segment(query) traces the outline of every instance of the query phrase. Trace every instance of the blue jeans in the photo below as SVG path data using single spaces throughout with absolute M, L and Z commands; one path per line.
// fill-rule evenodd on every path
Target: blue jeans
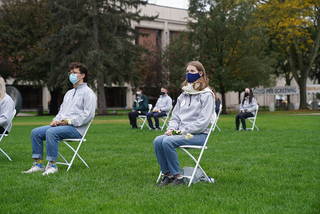
M 159 128 L 160 130 L 159 123 L 159 117 L 166 116 L 166 113 L 164 112 L 159 112 L 161 113 L 155 112 L 150 112 L 146 114 L 146 115 L 150 128 L 154 128 L 153 125 L 151 117 L 154 117 L 155 123 L 156 128 Z
M 43 141 L 46 140 L 46 146 L 47 156 L 46 160 L 54 162 L 58 161 L 57 160 L 58 154 L 59 142 L 61 139 L 74 138 L 82 138 L 82 137 L 79 133 L 75 128 L 75 127 L 67 125 L 68 126 L 60 126 L 52 127 L 48 125 L 49 126 L 44 126 L 36 128 L 31 131 L 31 140 L 33 152 L 32 158 L 43 159 Z
M 207 135 L 208 134 L 194 134 L 192 139 L 187 140 L 185 139 L 185 135 L 183 136 L 176 135 L 172 136 L 163 135 L 156 137 L 153 143 L 154 148 L 157 159 L 160 166 L 160 168 L 163 174 L 169 173 L 170 171 L 171 175 L 176 175 L 180 173 L 180 167 L 177 153 L 176 148 L 182 145 L 197 145 L 202 146 L 205 142 Z

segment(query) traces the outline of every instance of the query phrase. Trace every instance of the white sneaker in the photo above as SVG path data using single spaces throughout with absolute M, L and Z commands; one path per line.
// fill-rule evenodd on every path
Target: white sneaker
M 40 171 L 44 171 L 45 170 L 42 164 L 42 167 L 37 165 L 36 162 L 34 162 L 32 167 L 28 171 L 24 171 L 20 173 L 31 173 Z
M 56 166 L 54 167 L 49 163 L 44 173 L 41 174 L 44 175 L 48 175 L 49 174 L 58 172 L 58 167 Z

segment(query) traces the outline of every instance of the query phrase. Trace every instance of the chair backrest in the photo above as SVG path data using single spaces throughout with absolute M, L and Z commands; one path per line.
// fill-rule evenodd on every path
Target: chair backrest
M 258 113 L 259 107 L 258 103 L 256 106 L 255 115 L 254 116 L 256 117 Z
M 82 138 L 84 139 L 89 128 L 94 118 L 87 124 L 87 126 Z
M 10 125 L 11 123 L 12 125 L 12 121 L 16 114 L 16 109 L 14 109 L 12 113 L 12 115 L 8 124 L 4 130 L 4 132 L 2 133 L 0 133 L 1 139 L 0 137 L 0 142 L 4 136 L 7 136 L 7 134 L 5 134 L 7 130 Z
M 219 111 L 217 116 L 217 120 L 218 119 L 222 109 L 222 104 L 220 104 Z
M 149 113 L 152 109 L 152 104 L 148 104 L 149 111 L 148 111 Z

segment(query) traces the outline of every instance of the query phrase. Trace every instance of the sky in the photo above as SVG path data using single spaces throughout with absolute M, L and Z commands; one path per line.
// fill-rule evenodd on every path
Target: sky
M 164 6 L 174 7 L 179 8 L 188 9 L 188 7 L 189 1 L 187 0 L 149 0 L 147 1 L 151 4 L 154 4 Z

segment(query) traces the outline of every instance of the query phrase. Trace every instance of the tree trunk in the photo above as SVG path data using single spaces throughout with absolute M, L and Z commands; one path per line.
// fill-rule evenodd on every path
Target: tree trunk
M 227 114 L 226 108 L 225 91 L 224 87 L 221 85 L 220 86 L 221 93 L 222 99 L 222 114 Z
M 96 68 L 99 75 L 97 76 L 99 77 L 97 81 L 98 87 L 98 114 L 100 115 L 104 115 L 108 114 L 107 109 L 106 101 L 105 97 L 104 84 L 104 77 L 102 71 L 100 70 L 102 63 L 101 57 L 100 54 L 97 58 Z M 98 13 L 96 3 L 94 0 L 92 9 L 93 11 L 93 31 L 95 43 L 95 49 L 99 52 L 100 47 L 99 42 L 99 37 L 98 18 Z
M 303 109 L 308 109 L 307 107 L 306 92 L 306 88 L 307 78 L 302 76 L 302 77 L 299 78 L 300 80 L 298 84 L 299 84 L 300 92 L 300 107 L 298 108 Z
M 50 91 L 51 98 L 50 103 L 49 111 L 49 115 L 56 115 L 58 112 L 58 99 L 60 91 L 61 90 L 52 90 L 54 91 Z

